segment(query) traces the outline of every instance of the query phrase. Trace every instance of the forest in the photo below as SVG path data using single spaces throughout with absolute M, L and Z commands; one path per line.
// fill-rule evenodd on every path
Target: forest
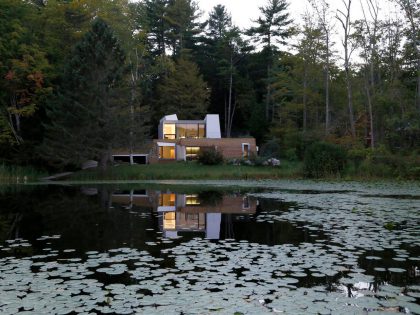
M 0 163 L 55 170 L 76 167 L 89 158 L 105 161 L 113 147 L 128 147 L 134 149 L 156 137 L 158 120 L 165 114 L 177 113 L 180 119 L 202 119 L 206 113 L 220 114 L 223 135 L 227 137 L 252 136 L 256 138 L 262 155 L 291 160 L 303 160 L 308 146 L 316 142 L 328 143 L 342 148 L 354 167 L 377 168 L 382 165 L 382 172 L 394 171 L 420 174 L 420 4 L 418 0 L 387 0 L 395 6 L 395 12 L 383 12 L 381 0 L 341 0 L 339 10 L 330 8 L 332 0 L 307 0 L 309 10 L 298 17 L 291 14 L 286 0 L 262 0 L 259 15 L 248 29 L 241 29 L 233 23 L 230 12 L 222 5 L 217 5 L 207 14 L 192 0 L 1 0 L 0 6 Z M 362 6 L 362 19 L 354 18 L 355 4 Z

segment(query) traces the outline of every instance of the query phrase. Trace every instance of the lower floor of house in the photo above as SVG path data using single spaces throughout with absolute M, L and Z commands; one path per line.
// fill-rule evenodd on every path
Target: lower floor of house
M 124 149 L 114 150 L 112 155 L 114 163 L 141 164 L 148 164 L 163 163 L 175 161 L 184 161 L 197 159 L 200 151 L 210 149 L 214 149 L 221 153 L 225 159 L 247 159 L 257 154 L 258 148 L 254 138 L 223 138 L 215 139 L 205 138 L 201 139 L 193 138 L 184 138 L 182 139 L 165 139 L 153 140 L 153 142 L 143 148 L 134 150 L 128 150 Z
M 201 150 L 206 150 L 213 148 L 222 154 L 225 159 L 242 159 L 242 158 L 246 159 L 257 154 L 257 147 L 254 138 L 240 138 L 204 139 L 186 139 L 181 139 L 171 140 L 167 139 L 163 140 L 154 140 L 154 148 L 153 153 L 150 157 L 150 163 L 154 163 L 176 161 L 184 161 L 197 159 L 198 155 Z

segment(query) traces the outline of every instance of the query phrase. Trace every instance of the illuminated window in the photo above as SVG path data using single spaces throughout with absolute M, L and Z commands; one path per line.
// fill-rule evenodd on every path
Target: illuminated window
M 186 147 L 186 159 L 188 160 L 192 160 L 197 158 L 198 156 L 199 150 L 200 152 L 200 147 Z
M 177 139 L 188 138 L 204 138 L 205 136 L 205 126 L 204 124 L 192 123 L 180 123 L 176 125 L 176 137 Z
M 161 194 L 160 197 L 159 206 L 175 206 L 176 195 L 174 194 Z
M 186 205 L 200 205 L 200 201 L 198 195 L 186 195 Z
M 166 230 L 175 230 L 176 228 L 176 212 L 166 212 L 164 213 L 163 222 L 163 228 Z
M 175 159 L 175 147 L 173 146 L 160 146 L 159 149 L 159 158 L 162 159 Z
M 199 133 L 198 137 L 201 138 L 205 138 L 206 134 L 205 136 L 205 124 L 199 124 Z
M 176 128 L 175 124 L 165 124 L 164 123 L 163 128 L 164 139 L 175 139 L 176 137 Z
M 249 158 L 250 150 L 250 144 L 246 143 L 242 143 L 242 154 L 244 159 L 245 157 L 245 159 Z

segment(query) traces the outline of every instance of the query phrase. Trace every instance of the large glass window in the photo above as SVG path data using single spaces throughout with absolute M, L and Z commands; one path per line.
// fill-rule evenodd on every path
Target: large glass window
M 173 146 L 160 146 L 159 149 L 159 158 L 162 159 L 175 159 L 175 147 Z
M 193 160 L 198 158 L 198 154 L 200 150 L 200 147 L 186 147 L 186 159 L 189 160 Z
M 159 206 L 175 206 L 176 196 L 175 194 L 167 193 L 165 194 L 161 194 L 160 197 L 159 202 Z
M 186 138 L 204 138 L 205 136 L 205 125 L 203 124 L 191 123 L 187 124 L 176 124 L 176 137 L 177 139 Z
M 167 139 L 175 139 L 176 137 L 176 128 L 175 124 L 164 124 L 163 127 L 163 131 L 164 137 L 162 138 Z

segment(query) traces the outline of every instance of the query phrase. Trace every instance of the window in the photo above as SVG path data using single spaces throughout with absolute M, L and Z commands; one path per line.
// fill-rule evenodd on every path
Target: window
M 205 136 L 205 124 L 189 123 L 182 123 L 184 124 L 179 123 L 181 124 L 176 124 L 176 137 L 177 139 L 188 138 L 204 138 Z
M 171 230 L 175 230 L 176 228 L 176 213 L 174 212 L 167 212 L 165 213 L 164 214 L 163 223 L 163 227 L 166 231 L 168 229 Z
M 242 143 L 242 154 L 243 158 L 247 159 L 248 157 L 249 159 L 250 151 L 250 144 L 248 143 Z
M 186 159 L 188 160 L 192 160 L 197 159 L 199 151 L 200 151 L 200 147 L 186 147 Z
M 164 137 L 162 138 L 167 139 L 175 139 L 176 137 L 176 128 L 175 124 L 164 124 L 163 127 L 163 131 Z
M 160 146 L 159 149 L 159 158 L 162 159 L 175 159 L 175 146 Z
M 199 131 L 198 138 L 205 138 L 206 134 L 205 133 L 205 124 L 199 124 Z
M 165 193 L 167 194 L 162 194 L 160 195 L 159 206 L 167 206 L 165 207 L 171 206 L 175 206 L 176 195 L 175 194 Z
M 242 208 L 245 209 L 250 209 L 250 203 L 249 198 L 248 196 L 244 196 L 243 199 Z
M 200 205 L 200 201 L 198 195 L 186 195 L 186 205 Z

